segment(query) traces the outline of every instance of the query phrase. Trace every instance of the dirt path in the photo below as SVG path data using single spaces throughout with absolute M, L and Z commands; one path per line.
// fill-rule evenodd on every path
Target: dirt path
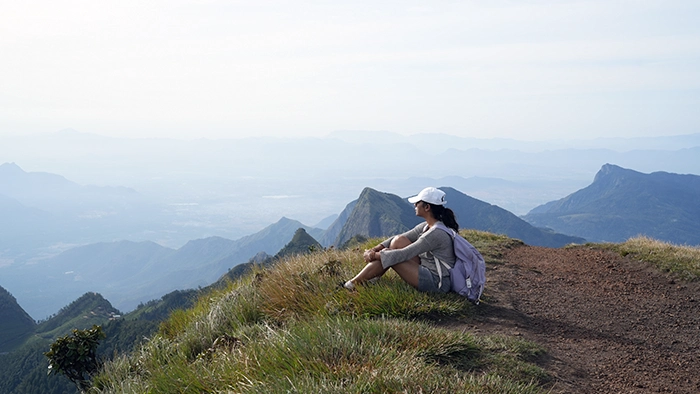
M 523 246 L 508 251 L 505 256 L 506 263 L 488 270 L 487 302 L 481 304 L 474 330 L 485 333 L 500 332 L 517 335 L 540 344 L 549 352 L 542 365 L 555 376 L 553 393 L 700 393 L 700 284 L 676 280 L 641 263 L 631 261 L 616 254 L 584 247 L 572 249 L 557 249 Z

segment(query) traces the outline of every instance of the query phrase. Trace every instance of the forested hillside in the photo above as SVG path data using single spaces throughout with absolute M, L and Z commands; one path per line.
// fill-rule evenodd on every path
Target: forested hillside
M 85 294 L 62 309 L 55 315 L 26 331 L 23 336 L 24 340 L 18 344 L 10 353 L 0 354 L 0 393 L 35 394 L 77 394 L 77 389 L 68 379 L 60 375 L 47 375 L 48 361 L 44 355 L 49 349 L 51 343 L 59 336 L 69 335 L 73 329 L 81 329 L 90 327 L 94 324 L 102 326 L 106 337 L 98 347 L 98 355 L 105 360 L 120 354 L 125 354 L 144 341 L 156 331 L 160 322 L 166 319 L 174 310 L 190 308 L 197 296 L 204 290 L 173 291 L 157 300 L 153 300 L 139 306 L 136 310 L 123 316 L 119 316 L 117 311 L 101 295 L 94 293 Z M 5 338 L 5 332 L 0 330 L 0 338 Z
M 35 326 L 35 322 L 17 303 L 15 298 L 4 288 L 0 286 L 0 354 L 10 351 L 24 342 L 33 330 Z

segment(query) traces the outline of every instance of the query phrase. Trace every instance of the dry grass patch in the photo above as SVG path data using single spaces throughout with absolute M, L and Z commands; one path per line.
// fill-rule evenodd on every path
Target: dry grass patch
M 601 244 L 600 247 L 618 252 L 622 255 L 644 262 L 650 263 L 667 272 L 672 273 L 685 280 L 694 281 L 700 277 L 700 248 L 688 246 L 681 246 L 653 239 L 648 237 L 640 236 L 619 244 Z

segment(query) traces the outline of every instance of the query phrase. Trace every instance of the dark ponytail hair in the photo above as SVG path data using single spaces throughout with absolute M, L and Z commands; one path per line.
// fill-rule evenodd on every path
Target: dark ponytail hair
M 459 226 L 457 222 L 453 211 L 450 209 L 442 205 L 429 204 L 431 208 L 431 212 L 436 219 L 443 222 L 447 227 L 452 229 L 459 232 Z

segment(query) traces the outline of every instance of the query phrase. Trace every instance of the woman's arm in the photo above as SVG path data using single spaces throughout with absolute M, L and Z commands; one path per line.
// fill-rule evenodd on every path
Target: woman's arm
M 394 265 L 412 258 L 426 252 L 431 251 L 434 247 L 430 241 L 424 237 L 420 237 L 418 240 L 403 248 L 386 250 L 382 251 L 380 260 L 384 268 L 388 268 Z
M 365 262 L 376 261 L 374 260 L 379 260 L 380 256 L 379 252 L 384 249 L 387 248 L 382 244 L 380 244 L 370 249 L 366 250 L 365 251 L 363 255 Z
M 366 262 L 381 260 L 380 251 L 389 247 L 390 244 L 394 237 L 391 237 L 374 247 L 364 252 L 363 257 Z M 426 223 L 420 223 L 412 229 L 407 231 L 397 236 L 404 236 L 412 242 L 417 241 L 420 237 L 425 227 Z
M 437 229 L 431 229 L 417 240 L 409 245 L 401 249 L 389 250 L 385 250 L 381 252 L 381 258 L 382 266 L 386 268 L 419 255 L 426 252 L 438 253 L 439 255 L 448 254 L 447 249 L 452 255 L 452 241 L 450 236 L 444 231 Z

